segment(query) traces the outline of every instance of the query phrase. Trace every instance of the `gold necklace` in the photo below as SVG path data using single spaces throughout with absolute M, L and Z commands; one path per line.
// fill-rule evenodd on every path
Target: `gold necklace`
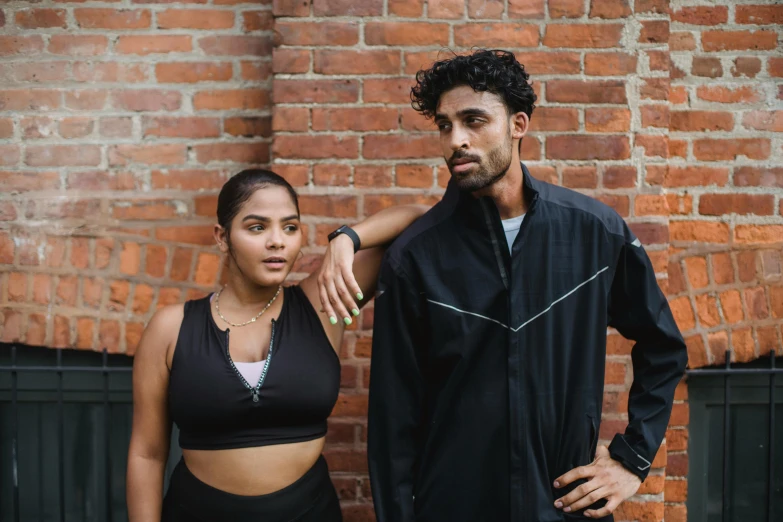
M 229 321 L 223 316 L 219 309 L 219 298 L 222 291 L 225 287 L 221 288 L 218 292 L 215 298 L 215 306 L 217 313 L 222 320 L 232 327 L 241 327 L 255 322 L 274 302 L 278 296 L 280 292 L 282 287 L 279 286 L 276 293 L 264 308 L 253 318 L 243 323 L 236 324 Z

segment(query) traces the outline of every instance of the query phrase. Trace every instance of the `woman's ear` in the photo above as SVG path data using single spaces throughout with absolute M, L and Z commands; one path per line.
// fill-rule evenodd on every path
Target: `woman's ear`
M 214 224 L 213 235 L 219 248 L 222 253 L 228 253 L 229 249 L 228 242 L 228 233 L 226 229 L 218 224 Z
M 519 139 L 523 138 L 528 130 L 530 120 L 527 114 L 523 112 L 518 112 L 512 115 L 511 120 L 512 139 Z

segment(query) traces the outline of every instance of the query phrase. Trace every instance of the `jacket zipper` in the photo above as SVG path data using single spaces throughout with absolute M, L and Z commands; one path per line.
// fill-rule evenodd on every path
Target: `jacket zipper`
M 267 356 L 261 375 L 257 384 L 255 387 L 250 385 L 236 367 L 229 350 L 229 339 L 230 329 L 226 329 L 226 354 L 232 368 L 243 384 L 251 393 L 253 402 L 259 402 L 259 394 L 270 365 L 273 353 L 274 339 L 276 323 L 274 319 L 271 322 L 271 335 L 269 348 Z

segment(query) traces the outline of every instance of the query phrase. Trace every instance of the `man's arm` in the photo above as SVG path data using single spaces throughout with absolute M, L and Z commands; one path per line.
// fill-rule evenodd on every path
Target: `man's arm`
M 666 298 L 658 287 L 652 265 L 640 242 L 626 226 L 624 240 L 611 288 L 609 312 L 609 324 L 617 329 L 624 337 L 636 341 L 632 353 L 634 380 L 630 391 L 628 408 L 629 422 L 625 433 L 616 435 L 609 448 L 598 447 L 595 460 L 591 464 L 577 468 L 556 479 L 555 488 L 563 487 L 579 479 L 589 479 L 567 495 L 555 501 L 555 506 L 567 512 L 583 509 L 604 498 L 606 505 L 598 509 L 588 509 L 583 513 L 590 518 L 600 518 L 609 515 L 620 503 L 634 494 L 649 472 L 666 430 L 671 412 L 675 388 L 682 377 L 687 361 L 687 349 L 670 311 Z
M 373 343 L 369 402 L 368 443 L 369 467 L 377 522 L 411 522 L 415 520 L 413 498 L 415 469 L 420 450 L 424 394 L 420 363 L 422 339 L 420 296 L 405 275 L 392 268 L 387 255 L 382 266 L 375 306 Z
M 666 431 L 673 404 L 675 388 L 682 378 L 687 362 L 687 349 L 665 297 L 658 286 L 653 268 L 643 247 L 626 227 L 626 240 L 621 252 L 611 291 L 610 306 L 610 326 L 614 327 L 625 337 L 636 342 L 632 350 L 632 360 L 634 379 L 630 390 L 628 408 L 629 423 L 625 433 L 616 435 L 609 447 L 612 458 L 619 461 L 643 481 L 646 477 Z

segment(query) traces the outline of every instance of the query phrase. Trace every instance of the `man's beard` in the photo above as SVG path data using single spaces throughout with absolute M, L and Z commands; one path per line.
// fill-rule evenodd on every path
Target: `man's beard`
M 463 191 L 473 192 L 486 188 L 504 177 L 509 169 L 513 157 L 512 150 L 512 140 L 507 134 L 503 144 L 490 151 L 487 155 L 486 161 L 478 163 L 474 171 L 462 174 L 454 173 L 451 161 L 463 157 L 474 157 L 468 154 L 461 154 L 455 153 L 448 163 L 448 167 L 455 182 L 458 188 Z

